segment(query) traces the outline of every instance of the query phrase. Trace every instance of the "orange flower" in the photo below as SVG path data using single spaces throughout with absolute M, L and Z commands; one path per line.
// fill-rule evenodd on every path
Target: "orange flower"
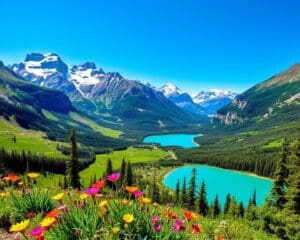
M 46 217 L 53 218 L 55 218 L 59 216 L 59 210 L 57 209 L 55 209 L 51 211 L 46 214 Z
M 185 211 L 184 214 L 185 218 L 189 221 L 193 220 L 198 217 L 194 214 L 194 213 L 189 211 Z
M 166 209 L 163 214 L 163 216 L 166 216 L 173 219 L 176 219 L 177 217 L 175 213 L 176 212 L 171 211 L 173 210 L 167 209 Z
M 118 202 L 122 205 L 126 205 L 128 202 L 128 200 L 126 199 L 122 199 Z
M 199 224 L 192 224 L 192 231 L 196 234 L 200 234 L 201 232 L 201 228 Z
M 99 216 L 104 217 L 106 214 L 107 213 L 106 210 L 100 210 L 99 212 Z
M 226 239 L 222 236 L 217 236 L 216 235 L 215 240 L 224 240 Z
M 147 204 L 151 202 L 151 199 L 150 198 L 146 198 L 142 197 L 140 200 L 141 203 L 143 204 Z
M 105 184 L 105 180 L 101 180 L 96 182 L 92 185 L 93 188 L 97 188 L 102 189 L 103 188 Z
M 9 180 L 13 182 L 13 183 L 19 180 L 20 178 L 20 177 L 13 174 L 14 173 L 9 173 L 8 176 Z
M 138 190 L 138 188 L 134 186 L 126 186 L 125 188 L 128 192 L 133 194 L 134 192 Z

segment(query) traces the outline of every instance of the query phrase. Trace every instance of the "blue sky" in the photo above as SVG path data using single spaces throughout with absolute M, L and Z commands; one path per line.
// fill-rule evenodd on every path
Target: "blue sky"
M 67 64 L 78 64 L 89 60 L 95 62 L 106 71 L 118 71 L 124 76 L 129 79 L 145 80 L 157 86 L 167 82 L 173 82 L 181 88 L 193 93 L 212 88 L 232 89 L 240 92 L 300 61 L 300 19 L 299 15 L 300 1 L 278 0 L 229 0 L 225 1 L 207 0 L 168 0 L 105 0 L 75 0 L 71 1 L 55 0 L 42 1 L 24 0 L 14 1 L 2 0 L 0 6 L 1 12 L 0 17 L 1 27 L 0 48 L 0 59 L 7 64 L 24 60 L 26 53 L 35 52 L 54 52 L 59 54 Z

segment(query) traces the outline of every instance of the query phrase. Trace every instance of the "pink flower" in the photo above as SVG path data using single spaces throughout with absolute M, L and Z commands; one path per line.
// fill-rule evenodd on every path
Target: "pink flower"
M 65 205 L 58 205 L 56 208 L 56 209 L 61 210 L 67 212 L 68 211 L 68 207 Z
M 85 193 L 89 195 L 95 195 L 99 190 L 99 188 L 95 188 L 94 187 L 86 189 Z
M 178 219 L 179 220 L 176 220 L 175 224 L 173 226 L 173 231 L 175 232 L 184 231 L 185 230 L 184 223 L 183 221 Z
M 143 192 L 139 190 L 136 190 L 134 193 L 134 195 L 136 198 L 141 197 L 143 196 Z
M 159 232 L 163 229 L 162 228 L 160 224 L 159 223 L 155 223 L 153 226 L 154 231 Z
M 112 173 L 112 174 L 107 176 L 107 180 L 114 183 L 119 179 L 120 175 L 120 173 Z
M 43 227 L 41 226 L 39 226 L 35 228 L 29 233 L 29 236 L 34 237 L 41 235 L 43 232 Z
M 156 215 L 154 215 L 151 220 L 153 221 L 151 222 L 157 223 L 159 221 L 159 217 Z

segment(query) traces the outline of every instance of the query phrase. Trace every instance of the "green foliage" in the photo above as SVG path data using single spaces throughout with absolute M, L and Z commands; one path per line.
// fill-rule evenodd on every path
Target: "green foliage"
M 217 217 L 221 212 L 221 209 L 220 204 L 218 199 L 218 195 L 216 195 L 216 196 L 213 203 L 211 207 L 211 211 L 210 209 L 211 214 L 213 217 Z
M 208 213 L 209 209 L 206 193 L 206 186 L 204 181 L 202 181 L 197 202 L 198 206 L 198 210 L 199 214 L 204 215 L 202 216 L 206 216 Z
M 186 179 L 184 176 L 183 183 L 181 191 L 180 198 L 181 205 L 182 207 L 186 207 L 187 205 L 186 199 L 187 195 L 186 183 Z
M 224 214 L 226 214 L 228 212 L 230 204 L 231 198 L 230 194 L 229 192 L 226 196 L 226 200 L 224 206 Z
M 176 185 L 175 196 L 175 201 L 173 201 L 177 204 L 179 204 L 180 200 L 180 183 L 178 178 Z
M 196 170 L 194 167 L 192 170 L 192 174 L 189 185 L 187 196 L 187 201 L 186 199 L 188 206 L 189 209 L 194 209 L 195 207 L 195 195 L 196 179 Z
M 128 161 L 126 169 L 125 182 L 127 186 L 132 186 L 134 184 L 133 173 L 131 163 L 132 162 Z

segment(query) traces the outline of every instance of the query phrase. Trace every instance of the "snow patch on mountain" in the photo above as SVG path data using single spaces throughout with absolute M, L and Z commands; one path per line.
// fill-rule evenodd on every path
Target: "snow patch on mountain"
M 157 90 L 161 92 L 168 98 L 168 97 L 180 95 L 184 93 L 184 91 L 178 88 L 178 87 L 171 83 L 168 83 L 163 86 L 157 89 Z
M 223 98 L 225 97 L 231 99 L 232 99 L 238 94 L 236 93 L 235 93 L 230 90 L 212 89 L 208 91 L 203 91 L 199 92 L 196 96 L 193 97 L 193 101 L 196 103 L 200 104 L 206 101 L 219 98 Z

